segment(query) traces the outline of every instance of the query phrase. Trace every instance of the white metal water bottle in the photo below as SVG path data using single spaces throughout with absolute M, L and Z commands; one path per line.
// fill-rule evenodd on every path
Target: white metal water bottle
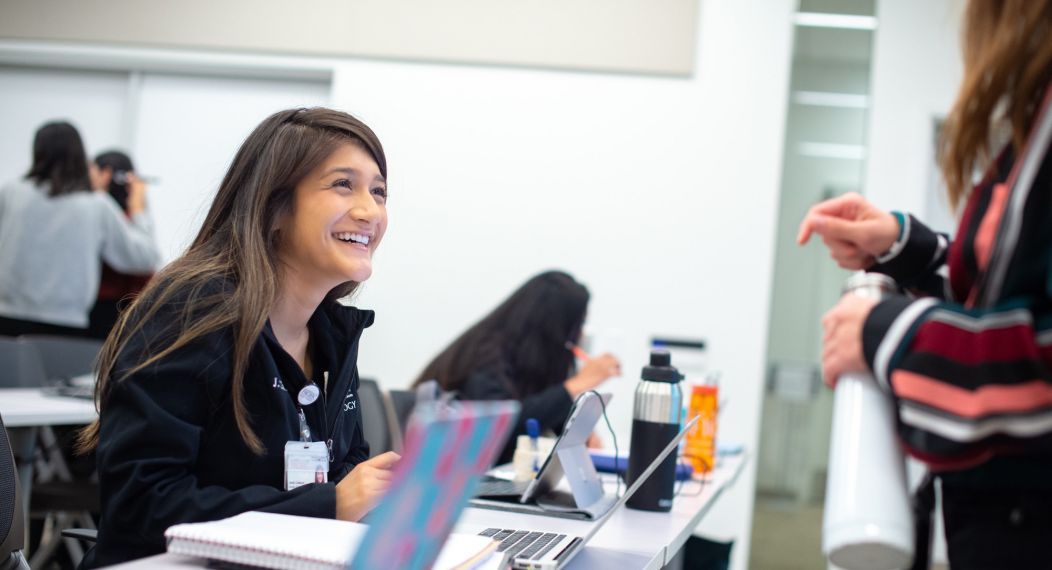
M 833 418 L 823 528 L 823 551 L 830 563 L 846 570 L 890 570 L 908 567 L 912 562 L 914 546 L 914 530 L 903 454 L 895 438 L 895 415 L 891 398 L 883 392 L 870 373 L 849 373 L 839 377 L 835 388 Z M 883 275 L 870 273 L 854 275 L 845 282 L 843 292 L 878 299 L 897 290 L 894 281 Z

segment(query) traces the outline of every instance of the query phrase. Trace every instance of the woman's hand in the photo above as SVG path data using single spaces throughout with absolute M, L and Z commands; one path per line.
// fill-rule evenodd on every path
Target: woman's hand
M 132 172 L 126 173 L 128 197 L 127 198 L 127 212 L 129 216 L 133 216 L 145 210 L 145 197 L 146 187 L 145 183 Z
M 564 386 L 572 398 L 576 398 L 580 394 L 596 387 L 608 378 L 620 375 L 620 363 L 616 357 L 608 353 L 586 359 L 576 375 L 564 382 Z
M 356 465 L 345 478 L 336 485 L 336 519 L 357 522 L 374 507 L 377 501 L 387 490 L 393 475 L 392 468 L 402 458 L 399 454 L 392 452 L 386 452 Z
M 824 333 L 823 340 L 822 369 L 823 379 L 830 388 L 835 387 L 836 379 L 842 374 L 852 372 L 864 372 L 869 370 L 862 351 L 862 331 L 865 320 L 878 300 L 849 294 L 844 297 L 823 316 L 822 323 Z
M 843 268 L 851 270 L 865 269 L 873 265 L 875 259 L 888 251 L 898 238 L 899 224 L 895 216 L 874 206 L 857 193 L 850 193 L 820 203 L 811 208 L 800 224 L 797 240 L 800 245 L 806 244 L 812 233 L 820 235 L 830 251 L 831 257 Z

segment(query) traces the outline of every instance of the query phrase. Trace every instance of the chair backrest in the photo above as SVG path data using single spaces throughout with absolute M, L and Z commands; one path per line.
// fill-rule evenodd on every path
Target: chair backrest
M 393 450 L 393 440 L 389 431 L 388 413 L 381 390 L 375 380 L 369 379 L 361 379 L 358 389 L 358 393 L 363 421 L 363 434 L 370 447 L 370 456 L 374 456 L 384 452 Z
M 0 567 L 19 567 L 18 561 L 24 562 L 20 552 L 24 546 L 25 536 L 24 532 L 25 522 L 20 483 L 18 479 L 18 473 L 9 439 L 1 417 L 0 419 L 0 456 Z
M 48 380 L 65 379 L 91 373 L 93 369 L 102 345 L 102 341 L 95 339 L 49 335 L 22 335 L 19 339 L 32 345 L 40 356 L 44 366 L 45 375 Z
M 401 433 L 404 433 L 406 428 L 409 417 L 416 403 L 416 392 L 409 390 L 390 390 L 389 394 L 392 405 L 394 411 L 395 419 Z
M 33 346 L 19 339 L 12 337 L 0 337 L 0 388 L 37 388 L 44 385 L 46 376 L 40 357 Z

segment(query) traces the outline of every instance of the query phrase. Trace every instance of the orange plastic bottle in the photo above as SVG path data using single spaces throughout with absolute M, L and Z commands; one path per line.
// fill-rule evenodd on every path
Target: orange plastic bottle
M 697 416 L 702 417 L 693 428 L 687 433 L 684 454 L 692 465 L 696 473 L 710 473 L 715 466 L 716 437 L 718 414 L 718 387 L 714 385 L 693 385 L 688 412 L 688 421 Z

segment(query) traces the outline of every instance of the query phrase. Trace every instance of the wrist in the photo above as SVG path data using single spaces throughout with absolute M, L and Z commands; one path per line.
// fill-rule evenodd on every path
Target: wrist
M 362 514 L 357 507 L 357 503 L 351 495 L 351 493 L 337 485 L 336 496 L 336 519 L 347 521 L 356 522 L 361 518 Z
M 577 397 L 581 393 L 587 390 L 587 388 L 582 380 L 576 375 L 562 384 L 572 399 Z
M 901 212 L 893 211 L 888 214 L 894 222 L 894 229 L 889 228 L 889 234 L 890 244 L 881 252 L 876 257 L 876 263 L 884 263 L 893 259 L 901 252 L 908 240 L 909 234 L 909 218 Z

